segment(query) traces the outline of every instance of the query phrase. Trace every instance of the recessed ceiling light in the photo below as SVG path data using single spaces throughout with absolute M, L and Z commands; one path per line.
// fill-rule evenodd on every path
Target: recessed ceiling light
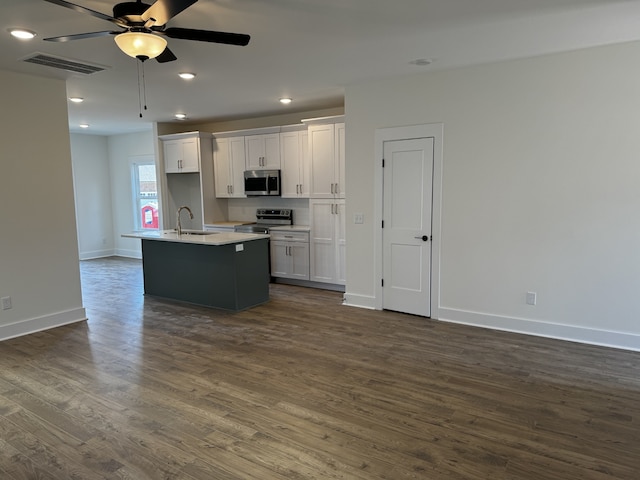
M 18 28 L 9 29 L 10 33 L 13 37 L 24 40 L 28 40 L 34 38 L 36 35 L 36 33 L 32 31 L 24 29 Z
M 186 80 L 190 80 L 194 78 L 196 76 L 194 73 L 188 72 L 180 72 L 179 75 L 179 77 Z
M 84 129 L 89 128 L 90 125 L 85 123 L 83 124 L 79 124 L 79 127 Z
M 74 103 L 81 103 L 85 100 L 81 97 L 69 97 L 69 100 Z
M 421 59 L 417 59 L 410 62 L 409 63 L 413 65 L 420 66 L 427 66 L 434 62 L 432 61 L 434 60 L 423 58 L 419 58 Z
M 186 119 L 187 115 L 183 113 L 177 113 L 176 115 L 175 113 L 175 118 L 179 120 L 183 120 Z
M 290 98 L 280 98 L 280 103 L 285 104 L 290 104 L 292 101 L 292 99 Z

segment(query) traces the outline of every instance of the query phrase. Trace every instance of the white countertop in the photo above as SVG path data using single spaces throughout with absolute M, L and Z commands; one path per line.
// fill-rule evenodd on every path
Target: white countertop
M 205 227 L 213 227 L 232 228 L 239 225 L 243 225 L 248 224 L 255 223 L 255 221 L 248 221 L 232 220 L 224 221 L 226 220 L 222 220 L 218 221 L 215 221 L 209 224 L 206 224 Z
M 122 234 L 122 237 L 134 238 L 182 243 L 202 244 L 216 246 L 238 243 L 261 239 L 268 239 L 270 235 L 262 234 L 227 232 L 205 232 L 208 234 L 194 234 L 188 232 L 203 232 L 199 230 L 188 230 L 184 229 L 182 235 L 178 235 L 175 230 L 148 231 L 146 232 L 134 232 L 126 234 Z
M 273 226 L 269 227 L 270 232 L 271 231 L 302 231 L 309 232 L 310 230 L 310 226 L 306 225 L 283 225 L 281 226 Z

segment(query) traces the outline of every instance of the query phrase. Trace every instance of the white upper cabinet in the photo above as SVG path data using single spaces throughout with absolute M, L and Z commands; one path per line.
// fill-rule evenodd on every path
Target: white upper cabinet
M 314 124 L 308 126 L 308 144 L 311 173 L 311 181 L 310 198 L 345 198 L 345 132 L 344 123 L 332 123 L 330 124 Z
M 280 137 L 278 133 L 265 134 L 245 136 L 246 162 L 246 170 L 273 169 L 280 169 Z
M 245 147 L 244 141 L 244 137 L 232 137 L 228 138 L 215 138 L 214 163 L 215 195 L 218 198 L 232 198 L 245 197 L 244 192 Z
M 164 155 L 165 169 L 165 173 L 191 173 L 200 171 L 200 145 L 198 136 L 189 134 L 191 136 L 186 136 L 179 138 L 163 139 Z
M 308 146 L 308 134 L 306 130 L 292 131 L 280 133 L 281 173 L 281 196 L 284 198 L 308 198 L 310 190 L 309 177 Z

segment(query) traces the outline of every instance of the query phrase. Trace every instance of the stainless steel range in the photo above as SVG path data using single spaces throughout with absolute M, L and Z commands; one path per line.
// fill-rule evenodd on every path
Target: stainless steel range
M 234 231 L 244 233 L 261 233 L 268 234 L 270 227 L 288 225 L 293 225 L 293 211 L 289 209 L 269 209 L 261 208 L 256 210 L 256 223 L 235 226 Z

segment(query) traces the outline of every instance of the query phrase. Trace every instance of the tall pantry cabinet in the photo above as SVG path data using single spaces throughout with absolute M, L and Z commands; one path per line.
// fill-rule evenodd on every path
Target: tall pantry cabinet
M 333 122 L 328 121 L 310 124 L 308 128 L 308 148 L 311 173 L 310 212 L 310 281 L 343 285 L 346 283 L 345 264 L 346 243 L 345 186 L 345 126 L 341 117 L 335 117 Z

